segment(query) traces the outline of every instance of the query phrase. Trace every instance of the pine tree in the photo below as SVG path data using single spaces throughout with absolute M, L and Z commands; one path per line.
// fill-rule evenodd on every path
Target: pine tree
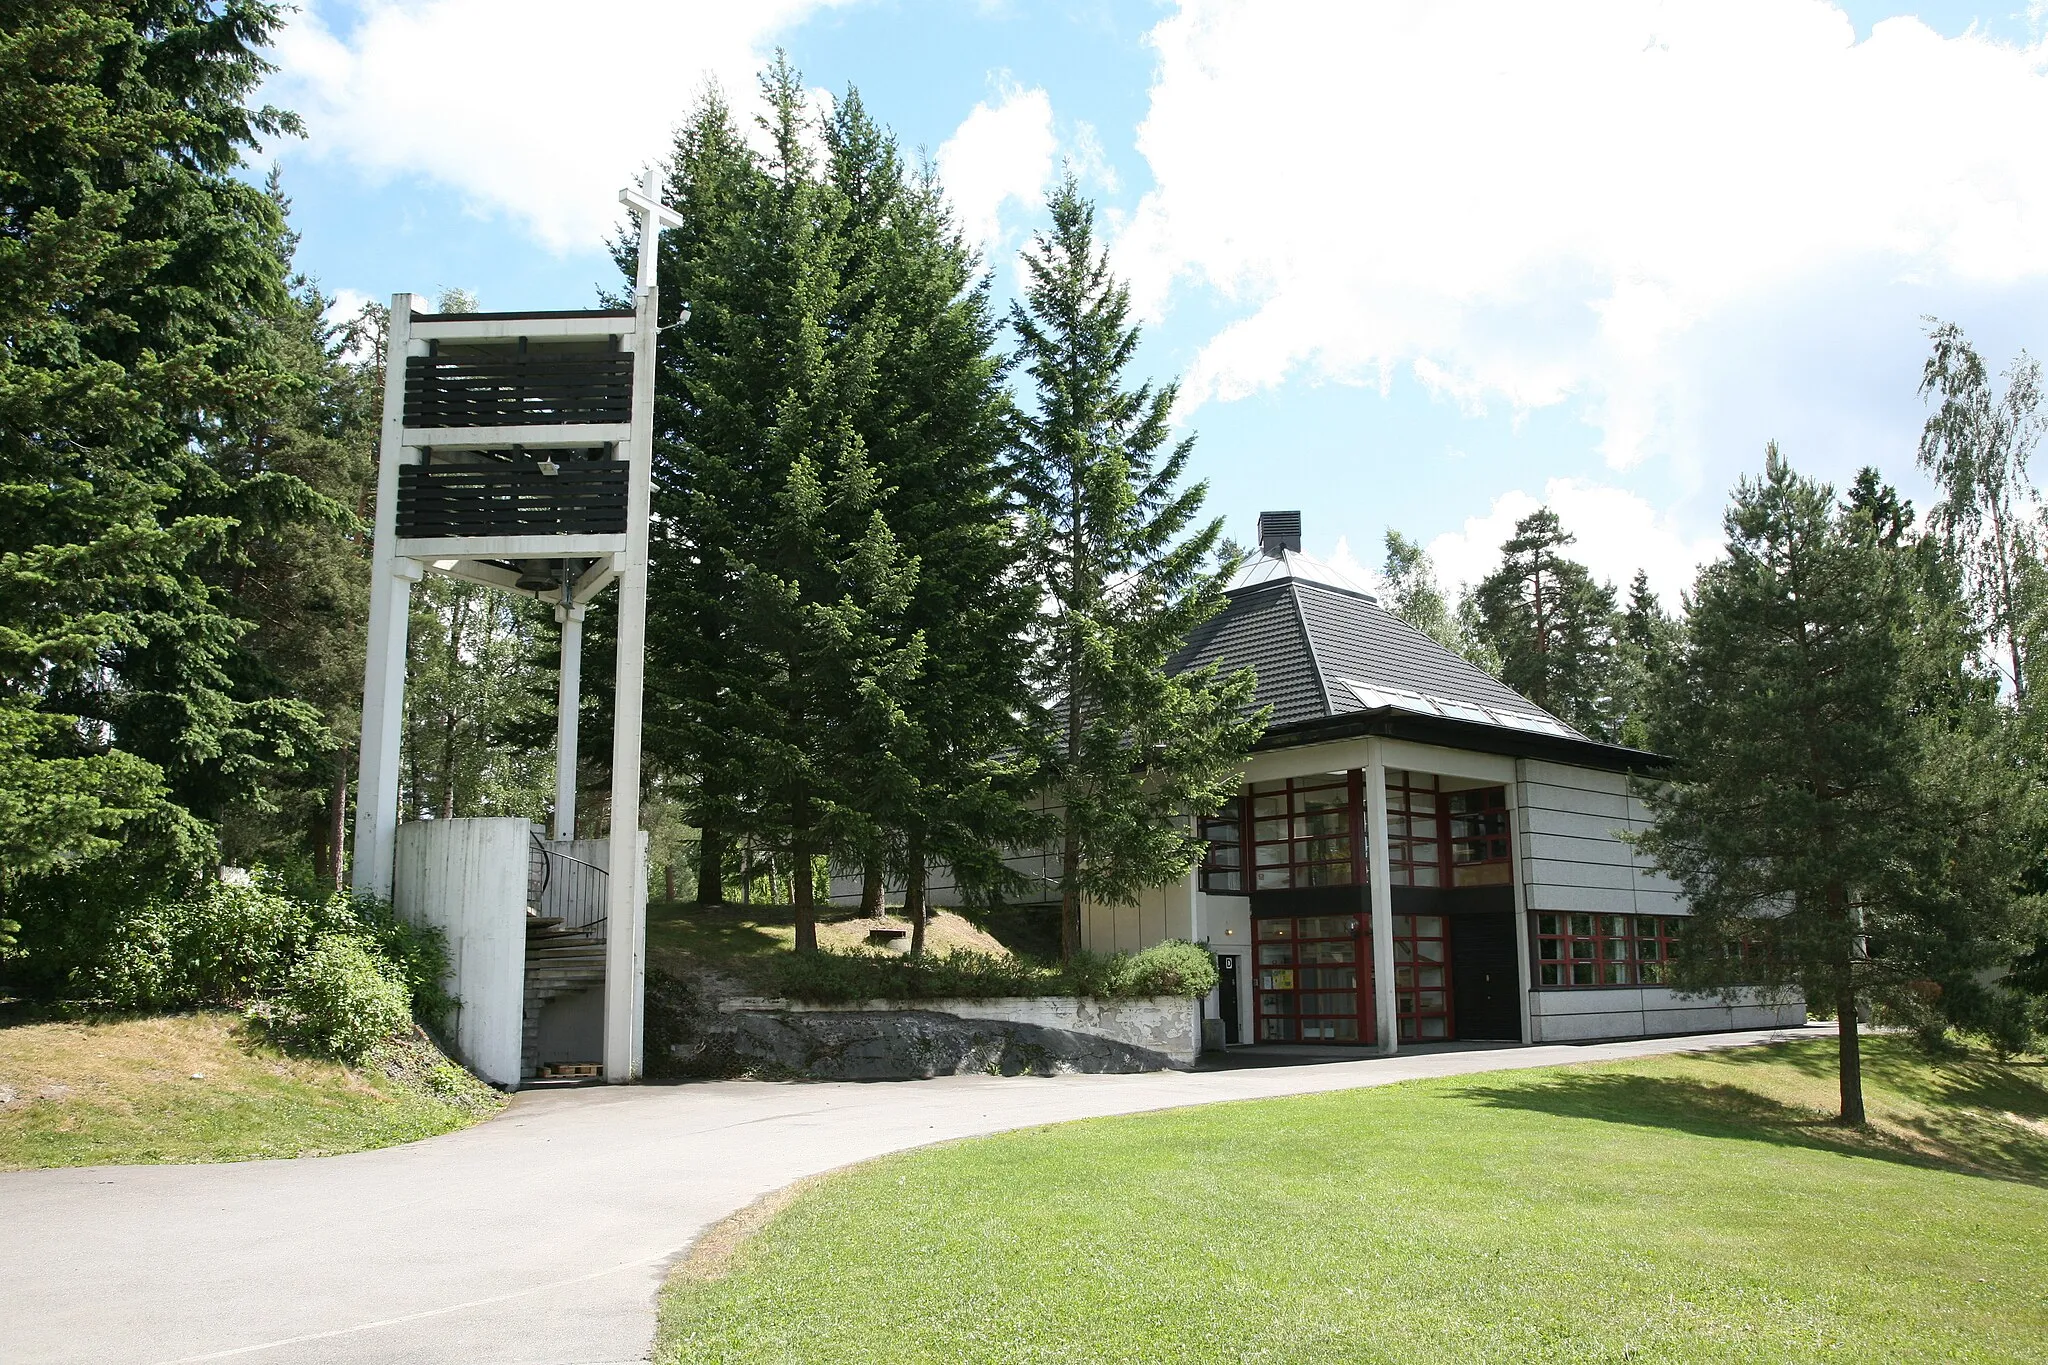
M 1203 848 L 1186 817 L 1216 807 L 1235 793 L 1244 756 L 1263 728 L 1264 715 L 1250 716 L 1254 679 L 1248 670 L 1220 679 L 1212 669 L 1170 678 L 1163 665 L 1189 632 L 1222 608 L 1223 580 L 1211 565 L 1222 523 L 1195 524 L 1207 486 L 1181 485 L 1193 438 L 1168 445 L 1175 386 L 1125 388 L 1123 378 L 1138 345 L 1126 288 L 1114 279 L 1094 237 L 1094 215 L 1069 172 L 1048 204 L 1052 223 L 1024 256 L 1029 288 L 1011 315 L 1036 402 L 1022 421 L 1018 475 L 1039 598 L 1037 680 L 1048 721 L 1046 775 L 1057 810 L 1063 957 L 1080 951 L 1082 899 L 1121 902 L 1188 873 Z
M 1858 1018 L 1867 1005 L 1906 1007 L 1917 983 L 1958 982 L 2014 951 L 2022 918 L 2014 889 L 2030 824 L 2029 797 L 1982 706 L 1928 707 L 1914 680 L 1944 666 L 1920 653 L 1911 554 L 1866 503 L 1838 509 L 1828 487 L 1796 475 L 1772 446 L 1762 478 L 1742 481 L 1727 517 L 1727 557 L 1703 570 L 1694 591 L 1688 638 L 1654 688 L 1655 743 L 1678 760 L 1670 781 L 1650 793 L 1655 822 L 1641 844 L 1683 888 L 1692 909 L 1676 966 L 1678 984 L 1698 989 L 1794 986 L 1837 1015 L 1842 1119 L 1863 1123 Z M 1950 695 L 1963 702 L 1967 680 L 1955 679 Z
M 1385 556 L 1381 572 L 1388 608 L 1400 618 L 1447 649 L 1458 652 L 1464 643 L 1450 608 L 1436 579 L 1433 563 L 1421 546 L 1390 527 L 1384 535 Z
M 1607 738 L 1612 726 L 1611 678 L 1615 605 L 1613 588 L 1596 582 L 1585 567 L 1560 553 L 1575 540 L 1550 508 L 1543 508 L 1518 521 L 1513 534 L 1502 546 L 1503 561 L 1471 594 L 1478 633 L 1499 659 L 1501 680 L 1589 736 Z

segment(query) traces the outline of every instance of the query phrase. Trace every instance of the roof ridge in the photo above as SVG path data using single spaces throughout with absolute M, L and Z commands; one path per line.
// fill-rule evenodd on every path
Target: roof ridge
M 1285 579 L 1294 609 L 1297 626 L 1307 650 L 1311 670 L 1322 698 L 1325 715 L 1334 718 L 1337 714 L 1331 694 L 1329 684 L 1315 640 L 1314 634 L 1307 623 L 1299 589 L 1299 579 Z

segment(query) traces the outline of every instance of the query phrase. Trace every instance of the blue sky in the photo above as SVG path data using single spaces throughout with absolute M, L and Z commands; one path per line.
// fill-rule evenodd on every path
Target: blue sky
M 1450 583 L 1482 573 L 1513 517 L 1550 500 L 1597 571 L 1619 581 L 1641 565 L 1670 593 L 1714 547 L 1726 491 L 1775 437 L 1798 466 L 1835 479 L 1874 462 L 1924 505 L 1912 451 L 1923 412 L 1914 394 L 1925 313 L 1958 320 L 1998 364 L 2048 344 L 2048 56 L 2040 7 L 1724 0 L 1703 3 L 1364 3 L 766 0 L 744 7 L 635 1 L 438 0 L 359 6 L 312 0 L 281 41 L 270 98 L 302 110 L 310 137 L 275 149 L 303 236 L 302 264 L 345 299 L 463 286 L 491 307 L 579 307 L 615 281 L 603 241 L 619 217 L 612 191 L 653 154 L 708 75 L 744 103 L 759 63 L 778 45 L 822 91 L 853 85 L 906 146 L 932 152 L 1006 294 L 1045 185 L 1063 159 L 1075 163 L 1148 319 L 1142 371 L 1184 379 L 1198 474 L 1239 536 L 1262 507 L 1303 508 L 1310 551 L 1371 566 L 1389 524 L 1428 543 Z

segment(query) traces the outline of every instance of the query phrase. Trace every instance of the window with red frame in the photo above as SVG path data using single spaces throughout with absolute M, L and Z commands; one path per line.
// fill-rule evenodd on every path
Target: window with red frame
M 1505 787 L 1488 787 L 1446 793 L 1450 860 L 1450 885 L 1460 887 L 1510 884 L 1512 877 L 1510 837 Z
M 1385 773 L 1388 835 L 1388 855 L 1391 884 L 1397 886 L 1437 887 L 1443 884 L 1443 813 L 1436 775 L 1389 769 Z
M 1353 841 L 1356 805 L 1352 774 L 1342 773 L 1255 783 L 1249 787 L 1253 890 L 1355 884 Z
M 1577 913 L 1537 915 L 1537 981 L 1540 986 L 1590 986 L 1658 984 L 1664 981 L 1682 919 L 1678 917 Z

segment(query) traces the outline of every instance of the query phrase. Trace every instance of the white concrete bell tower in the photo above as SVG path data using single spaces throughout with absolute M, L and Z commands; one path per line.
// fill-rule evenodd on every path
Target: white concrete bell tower
M 526 593 L 553 604 L 562 632 L 554 843 L 543 855 L 572 862 L 582 621 L 588 604 L 610 587 L 618 592 L 610 831 L 602 860 L 588 847 L 596 905 L 587 908 L 603 939 L 603 1068 L 607 1080 L 625 1081 L 640 1074 L 645 888 L 638 830 L 657 302 L 658 233 L 682 220 L 660 203 L 651 169 L 642 184 L 619 195 L 639 221 L 639 269 L 631 309 L 436 315 L 419 311 L 409 293 L 392 297 L 376 506 L 353 873 L 355 889 L 391 899 L 399 840 L 399 765 L 411 586 L 431 572 Z M 459 877 L 432 895 L 451 903 L 399 908 L 445 926 L 504 911 L 465 904 Z M 458 960 L 457 995 L 503 999 L 504 982 L 467 979 Z

